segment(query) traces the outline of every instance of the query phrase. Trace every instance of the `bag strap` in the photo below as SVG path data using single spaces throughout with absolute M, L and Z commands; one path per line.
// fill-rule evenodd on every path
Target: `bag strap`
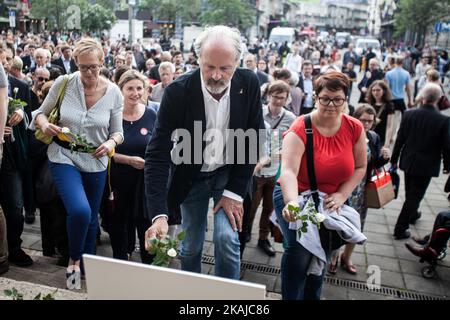
M 283 114 L 281 116 L 277 123 L 272 127 L 272 130 L 276 129 L 279 125 L 283 119 L 286 113 L 284 109 L 282 109 Z
M 61 85 L 58 92 L 58 95 L 55 107 L 56 107 L 58 116 L 57 115 L 58 122 L 59 120 L 59 111 L 63 100 L 65 95 L 65 91 L 68 83 L 69 77 L 69 75 L 65 74 Z
M 376 118 L 377 118 L 379 119 L 381 115 L 382 112 L 384 111 L 385 107 L 386 104 L 384 103 L 380 108 L 376 116 Z
M 313 133 L 311 117 L 309 114 L 304 117 L 306 137 L 307 138 L 306 145 L 307 166 L 309 182 L 310 186 L 311 193 L 313 198 L 316 210 L 318 210 L 319 204 L 319 196 L 318 192 L 314 166 L 313 142 Z

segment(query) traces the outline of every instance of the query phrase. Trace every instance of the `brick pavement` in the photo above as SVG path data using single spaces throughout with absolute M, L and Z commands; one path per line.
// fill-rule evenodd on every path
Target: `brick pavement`
M 350 275 L 340 268 L 335 276 L 327 275 L 323 289 L 323 299 L 344 300 L 351 299 L 384 300 L 409 298 L 416 299 L 427 299 L 435 297 L 447 299 L 450 297 L 450 257 L 445 258 L 437 268 L 437 279 L 426 279 L 421 276 L 421 269 L 424 265 L 404 247 L 405 240 L 394 240 L 392 236 L 394 224 L 404 199 L 403 184 L 398 197 L 383 209 L 377 210 L 369 209 L 365 229 L 365 233 L 368 239 L 365 245 L 356 246 L 352 259 L 358 270 L 357 275 Z M 64 268 L 56 266 L 56 259 L 42 257 L 39 223 L 39 218 L 33 225 L 25 225 L 23 237 L 23 246 L 33 255 L 36 262 L 32 267 L 27 269 L 12 267 L 10 271 L 3 275 L 4 278 L 64 289 Z M 268 257 L 257 246 L 258 231 L 256 226 L 252 231 L 252 240 L 248 243 L 243 256 L 243 264 L 248 267 L 242 271 L 243 280 L 266 285 L 269 299 L 281 299 L 281 280 L 279 269 L 283 250 L 281 244 L 274 244 L 278 254 L 274 257 Z M 434 178 L 421 205 L 422 217 L 411 229 L 412 234 L 423 236 L 430 232 L 436 215 L 441 211 L 449 209 L 449 203 L 443 190 L 446 177 L 442 175 L 438 178 Z M 374 292 L 367 289 L 366 282 L 369 276 L 366 272 L 369 266 L 379 268 L 381 272 L 381 287 L 382 293 Z M 211 227 L 207 232 L 203 255 L 208 258 L 214 256 L 214 250 L 212 242 L 212 231 Z M 102 245 L 98 247 L 98 254 L 104 256 L 112 256 L 107 234 L 102 233 Z M 203 263 L 202 272 L 206 274 L 214 274 L 214 267 L 209 260 Z M 172 267 L 179 268 L 179 261 L 174 261 Z M 78 298 L 82 299 L 86 297 L 83 290 Z M 259 216 L 259 211 L 254 225 L 258 226 Z M 211 215 L 209 221 L 209 226 L 213 226 Z M 5 286 L 0 283 L 1 292 Z M 133 259 L 138 259 L 138 252 Z

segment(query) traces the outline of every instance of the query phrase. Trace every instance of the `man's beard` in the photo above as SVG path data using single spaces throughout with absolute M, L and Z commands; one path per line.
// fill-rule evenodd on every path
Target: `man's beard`
M 226 81 L 222 79 L 217 81 L 213 80 L 215 79 L 210 78 L 205 85 L 208 91 L 213 94 L 218 94 L 222 93 L 225 89 L 227 89 L 230 83 L 229 81 Z

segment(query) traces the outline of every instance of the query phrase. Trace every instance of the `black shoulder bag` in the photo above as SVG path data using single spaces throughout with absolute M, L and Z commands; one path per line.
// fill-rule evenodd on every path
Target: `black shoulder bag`
M 305 152 L 306 150 L 306 155 L 308 175 L 311 193 L 315 206 L 316 210 L 318 211 L 320 201 L 315 173 L 314 165 L 313 142 L 313 133 L 311 120 L 311 116 L 309 114 L 304 117 L 305 125 L 306 139 L 307 137 Z M 336 231 L 327 229 L 322 224 L 319 230 L 321 245 L 324 250 L 329 253 L 341 247 L 345 243 Z

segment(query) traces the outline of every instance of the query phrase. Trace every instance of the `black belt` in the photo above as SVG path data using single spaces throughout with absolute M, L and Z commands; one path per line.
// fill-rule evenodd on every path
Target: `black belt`
M 57 136 L 54 136 L 53 141 L 54 142 L 60 146 L 66 149 L 73 151 L 89 153 L 90 152 L 85 151 L 85 146 L 74 144 L 68 143 L 70 142 L 60 140 Z

